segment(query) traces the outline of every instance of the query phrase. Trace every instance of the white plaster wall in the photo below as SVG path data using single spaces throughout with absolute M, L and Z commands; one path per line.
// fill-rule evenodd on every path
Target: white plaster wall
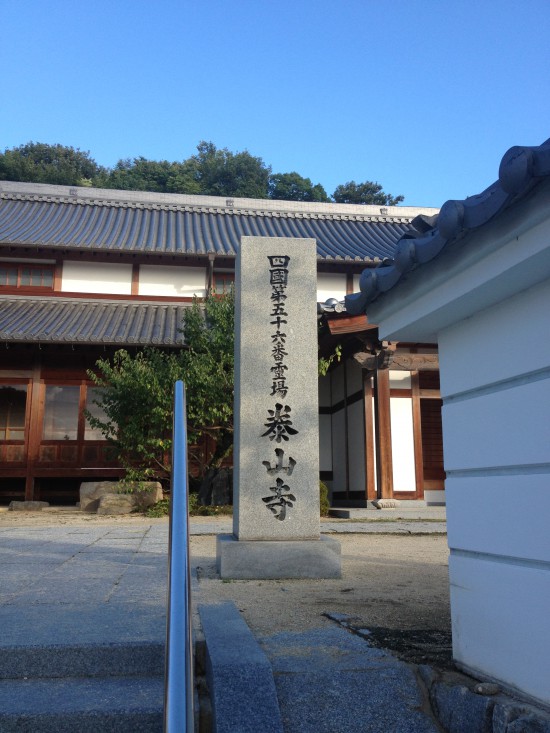
M 405 397 L 390 398 L 391 434 L 393 469 L 393 492 L 416 492 L 414 450 L 412 404 L 412 399 Z
M 389 375 L 390 389 L 411 389 L 411 377 L 409 371 L 394 370 L 390 370 Z
M 118 294 L 131 295 L 132 266 L 127 264 L 120 264 L 85 262 L 63 261 L 61 291 L 67 292 Z
M 317 278 L 317 301 L 322 303 L 331 298 L 335 298 L 338 300 L 343 300 L 346 294 L 346 274 L 342 273 L 318 273 Z
M 441 332 L 439 339 L 442 381 L 444 448 L 447 474 L 446 489 L 454 655 L 457 661 L 472 672 L 501 680 L 505 684 L 550 705 L 550 615 L 550 535 L 548 519 L 550 515 L 550 344 L 547 321 L 550 310 L 550 283 L 542 283 Z
M 348 442 L 349 454 L 348 458 L 349 464 L 349 487 L 350 491 L 366 492 L 365 459 L 365 440 L 364 417 L 364 405 L 362 400 L 351 404 L 348 408 Z
M 156 296 L 199 297 L 206 297 L 206 273 L 204 268 L 195 267 L 141 265 L 139 272 L 139 294 Z

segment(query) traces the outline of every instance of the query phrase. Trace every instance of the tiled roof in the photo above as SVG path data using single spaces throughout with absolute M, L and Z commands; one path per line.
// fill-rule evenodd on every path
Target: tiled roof
M 183 344 L 183 336 L 180 330 L 186 305 L 181 303 L 176 304 L 58 298 L 39 299 L 30 297 L 9 297 L 0 299 L 0 342 L 49 343 L 62 343 L 95 345 L 140 345 L 177 346 Z
M 532 147 L 512 147 L 504 156 L 500 164 L 498 181 L 478 195 L 459 201 L 450 200 L 443 204 L 438 215 L 430 219 L 422 216 L 416 217 L 412 223 L 414 228 L 403 235 L 397 244 L 393 259 L 373 269 L 363 271 L 360 278 L 360 292 L 345 296 L 346 309 L 350 314 L 357 315 L 364 313 L 369 303 L 394 287 L 412 271 L 438 256 L 443 250 L 458 247 L 469 233 L 487 223 L 512 206 L 545 178 L 550 177 L 550 139 L 540 146 Z
M 0 244 L 131 253 L 235 256 L 242 236 L 316 237 L 319 259 L 328 261 L 341 260 L 364 262 L 378 262 L 392 255 L 397 241 L 411 229 L 410 222 L 417 211 L 409 207 L 348 206 L 332 204 L 297 204 L 289 202 L 141 193 L 0 182 Z

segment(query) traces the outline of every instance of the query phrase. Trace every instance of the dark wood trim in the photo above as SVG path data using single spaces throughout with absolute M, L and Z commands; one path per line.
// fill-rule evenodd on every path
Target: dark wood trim
M 416 494 L 414 498 L 419 499 L 423 498 L 424 494 L 423 448 L 422 443 L 422 432 L 420 402 L 419 375 L 418 370 L 411 372 L 412 402 L 413 436 L 415 469 L 416 489 Z
M 139 296 L 139 274 L 140 268 L 138 263 L 132 263 L 131 284 L 131 296 Z
M 373 406 L 373 391 L 371 381 L 371 376 L 363 373 L 364 424 L 365 436 L 365 466 L 366 488 L 366 498 L 371 501 L 376 499 L 375 453 L 375 444 Z
M 389 380 L 389 370 L 380 370 L 375 373 L 375 411 L 377 442 L 377 498 L 393 498 L 393 470 L 391 436 L 390 395 Z
M 195 298 L 187 296 L 158 296 L 123 294 L 93 293 L 75 292 L 64 292 L 46 291 L 40 288 L 34 288 L 22 293 L 22 289 L 13 289 L 8 294 L 7 289 L 1 290 L 2 294 L 13 295 L 19 295 L 23 294 L 28 295 L 39 294 L 43 296 L 46 294 L 48 298 L 64 298 L 94 300 L 115 300 L 141 302 L 155 302 L 192 303 Z
M 44 391 L 44 387 L 41 381 L 40 368 L 40 362 L 38 358 L 34 365 L 34 371 L 32 380 L 30 383 L 29 398 L 29 430 L 27 442 L 27 466 L 25 486 L 25 500 L 30 501 L 34 499 L 34 465 L 38 458 L 39 453 L 41 425 L 41 419 L 43 415 Z
M 57 259 L 55 264 L 54 271 L 54 280 L 53 289 L 55 293 L 61 291 L 62 285 L 62 275 L 63 263 L 62 259 Z
M 346 294 L 352 294 L 354 291 L 354 274 L 347 271 L 346 276 Z
M 330 319 L 327 318 L 327 325 L 331 335 L 340 335 L 350 333 L 354 333 L 363 331 L 376 330 L 377 326 L 368 323 L 367 317 L 364 315 L 359 316 L 346 316 Z
M 393 398 L 410 398 L 412 395 L 412 390 L 409 388 L 404 389 L 402 388 L 390 388 L 390 396 Z
M 423 399 L 441 399 L 440 390 L 434 389 L 419 389 L 419 397 Z

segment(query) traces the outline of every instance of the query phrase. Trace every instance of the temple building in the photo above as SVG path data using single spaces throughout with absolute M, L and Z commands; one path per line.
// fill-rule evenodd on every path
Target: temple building
M 391 261 L 397 241 L 426 231 L 438 210 L 407 207 L 387 207 L 225 198 L 122 191 L 2 181 L 0 189 L 0 503 L 26 498 L 65 504 L 77 502 L 80 481 L 118 478 L 124 474 L 108 442 L 85 421 L 84 409 L 95 410 L 96 389 L 87 374 L 99 358 L 111 357 L 119 347 L 134 353 L 147 344 L 168 350 L 185 348 L 181 328 L 184 312 L 195 297 L 203 297 L 210 291 L 223 292 L 234 279 L 234 264 L 241 236 L 314 237 L 317 243 L 317 290 L 320 354 L 328 358 L 337 350 L 341 355 L 319 381 L 319 414 L 321 477 L 329 486 L 334 506 L 364 506 L 375 500 L 405 499 L 441 503 L 445 500 L 437 349 L 433 343 L 380 342 L 376 325 L 365 315 L 351 316 L 344 307 L 345 296 L 359 290 L 361 272 Z

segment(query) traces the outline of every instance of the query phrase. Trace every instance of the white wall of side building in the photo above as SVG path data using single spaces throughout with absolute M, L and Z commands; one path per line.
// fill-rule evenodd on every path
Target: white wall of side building
M 106 263 L 64 261 L 62 269 L 61 290 L 64 292 L 130 295 L 132 280 L 132 264 Z
M 546 336 L 550 309 L 550 283 L 546 282 L 495 306 L 439 334 L 445 445 L 446 484 L 454 656 L 457 661 L 473 672 L 499 679 L 550 704 L 550 483 L 550 342 Z M 521 334 L 521 342 L 529 349 L 510 349 L 510 333 Z M 473 370 L 471 355 L 485 354 Z
M 139 269 L 139 295 L 150 296 L 199 297 L 206 297 L 206 272 L 203 267 L 162 266 L 152 265 L 141 265 Z
M 550 706 L 550 340 L 547 333 L 550 302 L 550 180 L 546 180 L 525 197 L 483 226 L 472 230 L 370 307 L 369 315 L 379 326 L 381 339 L 438 342 L 440 367 L 448 532 L 453 654 L 458 665 L 478 677 L 494 679 L 506 687 Z

